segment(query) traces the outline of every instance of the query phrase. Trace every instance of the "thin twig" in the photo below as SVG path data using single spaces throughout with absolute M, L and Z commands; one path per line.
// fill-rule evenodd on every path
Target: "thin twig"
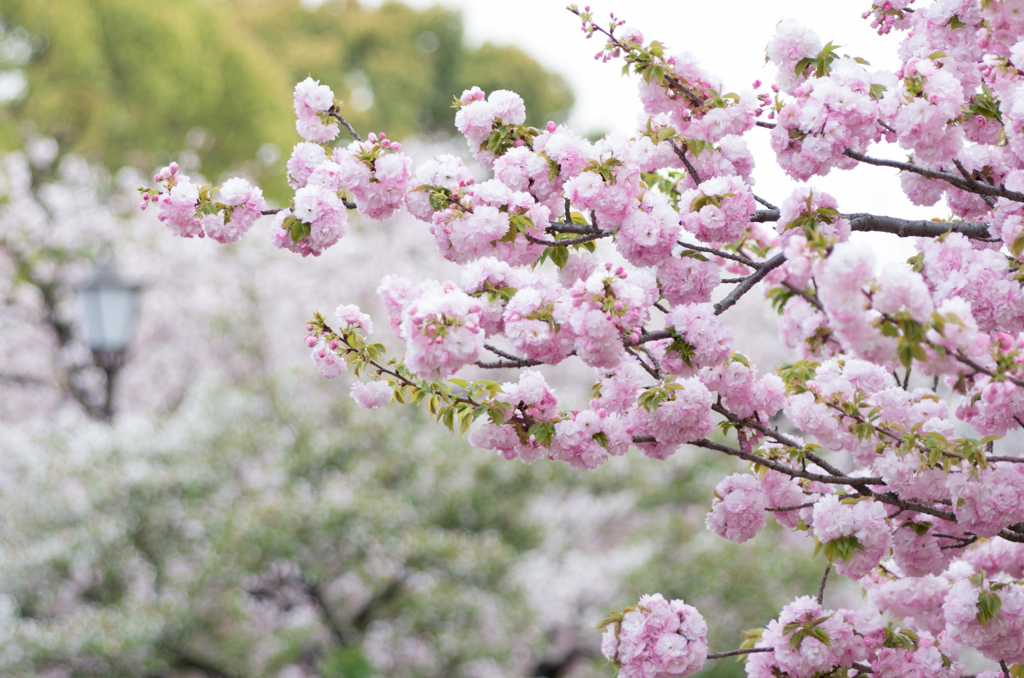
M 741 256 L 737 255 L 714 248 L 692 244 L 677 240 L 677 244 L 687 249 L 705 253 L 708 253 L 743 264 L 755 269 L 761 268 L 762 264 Z
M 332 106 L 328 111 L 329 115 L 339 121 L 347 130 L 352 137 L 359 142 L 363 141 L 362 137 L 355 130 L 349 122 L 337 112 L 336 108 Z
M 970 174 L 959 160 L 955 157 L 951 160 L 965 179 L 971 182 L 976 182 L 977 180 Z M 981 196 L 986 205 L 991 209 L 995 208 L 995 200 L 990 196 Z
M 802 504 L 793 506 L 779 507 L 766 507 L 765 510 L 771 512 L 786 512 L 794 510 L 800 510 L 800 509 L 813 507 L 817 502 L 809 502 Z
M 824 313 L 825 309 L 819 300 L 805 290 L 800 290 L 787 281 L 784 281 L 780 284 L 785 288 L 801 297 L 820 311 Z
M 694 182 L 698 185 L 701 183 L 701 179 L 693 166 L 687 158 L 686 158 L 684 150 L 677 146 L 674 140 L 669 139 L 669 143 L 686 168 Z
M 823 601 L 823 596 L 828 576 L 831 570 L 831 563 L 828 563 L 822 576 L 818 590 L 817 595 L 817 600 L 819 605 L 821 605 Z
M 717 659 L 753 653 L 773 652 L 775 648 L 763 647 L 756 647 L 752 648 L 740 649 L 730 651 L 715 653 L 707 653 L 707 659 Z

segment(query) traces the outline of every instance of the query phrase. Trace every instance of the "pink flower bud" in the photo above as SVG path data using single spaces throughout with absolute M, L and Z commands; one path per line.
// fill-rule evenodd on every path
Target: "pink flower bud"
M 317 344 L 317 340 L 316 336 L 312 335 L 305 336 L 305 340 L 307 347 L 312 348 Z
M 557 128 L 557 127 L 554 121 L 549 121 L 546 126 L 547 131 L 551 132 L 555 132 Z

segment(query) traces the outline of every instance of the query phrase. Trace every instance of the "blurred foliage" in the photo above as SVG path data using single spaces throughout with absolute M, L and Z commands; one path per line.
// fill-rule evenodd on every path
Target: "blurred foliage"
M 259 396 L 225 389 L 196 394 L 174 415 L 159 423 L 139 421 L 113 429 L 97 426 L 29 434 L 5 426 L 7 476 L 18 484 L 0 498 L 4 552 L 0 560 L 0 633 L 18 653 L 0 652 L 0 672 L 7 676 L 53 675 L 185 677 L 196 668 L 210 676 L 277 676 L 290 665 L 333 677 L 473 675 L 483 661 L 505 676 L 553 675 L 595 678 L 613 673 L 598 651 L 594 625 L 606 610 L 633 605 L 641 592 L 658 592 L 699 605 L 709 624 L 712 650 L 737 648 L 738 629 L 766 623 L 783 603 L 815 589 L 820 562 L 796 566 L 807 559 L 803 549 L 773 550 L 774 529 L 742 547 L 711 536 L 701 525 L 709 481 L 733 465 L 703 453 L 657 462 L 632 453 L 587 474 L 544 462 L 531 465 L 495 459 L 450 438 L 415 410 L 361 414 L 342 404 L 310 406 L 308 384 L 278 377 Z M 624 581 L 609 585 L 599 574 L 606 561 L 635 550 L 647 553 Z M 728 660 L 708 663 L 701 676 L 741 676 L 743 664 Z M 588 562 L 584 570 L 559 569 L 560 562 Z M 569 623 L 547 614 L 561 609 Z
M 452 134 L 452 99 L 472 84 L 492 89 L 514 89 L 524 97 L 532 125 L 564 119 L 573 100 L 566 84 L 516 48 L 486 44 L 477 50 L 465 47 L 460 15 L 437 7 L 420 11 L 392 2 L 372 11 L 353 1 L 330 0 L 314 10 L 303 9 L 298 0 L 176 0 L 172 2 L 139 2 L 132 0 L 4 0 L 0 17 L 6 26 L 26 29 L 38 48 L 24 70 L 28 80 L 28 96 L 0 109 L 0 148 L 17 149 L 30 132 L 54 135 L 66 150 L 82 153 L 115 169 L 127 163 L 148 171 L 188 147 L 192 153 L 181 163 L 188 169 L 199 168 L 214 182 L 226 171 L 241 171 L 262 181 L 273 197 L 284 197 L 283 158 L 297 140 L 290 97 L 294 83 L 309 76 L 329 85 L 347 104 L 345 114 L 360 131 L 385 131 L 394 139 L 416 132 Z M 273 143 L 280 151 L 257 152 L 263 143 Z
M 0 113 L 0 138 L 7 149 L 20 148 L 24 124 L 56 137 L 64 149 L 78 151 L 115 169 L 127 163 L 148 170 L 185 146 L 187 133 L 195 127 L 207 129 L 207 137 L 195 139 L 196 152 L 205 154 L 213 177 L 242 159 L 254 157 L 262 140 L 284 143 L 292 135 L 288 77 L 272 58 L 239 29 L 221 5 L 200 0 L 177 0 L 171 4 L 130 0 L 5 0 L 3 7 L 3 21 L 46 36 L 49 47 L 25 68 L 30 89 L 26 98 Z
M 474 84 L 489 92 L 496 89 L 511 89 L 524 97 L 530 125 L 541 126 L 551 119 L 563 121 L 574 99 L 562 78 L 545 71 L 541 65 L 516 48 L 486 44 L 475 50 L 463 45 L 463 27 L 459 13 L 437 7 L 419 11 L 391 1 L 374 10 L 364 9 L 354 1 L 330 0 L 312 12 L 299 10 L 297 0 L 224 0 L 226 7 L 276 59 L 294 82 L 310 76 L 330 86 L 341 99 L 349 101 L 356 90 L 373 91 L 372 106 L 360 111 L 370 100 L 347 105 L 344 114 L 359 129 L 385 132 L 398 139 L 414 132 L 452 132 L 454 116 L 452 100 Z

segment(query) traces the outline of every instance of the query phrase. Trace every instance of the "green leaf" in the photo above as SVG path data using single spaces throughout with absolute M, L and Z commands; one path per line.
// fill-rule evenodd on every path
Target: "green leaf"
M 983 626 L 987 627 L 988 623 L 997 615 L 1001 607 L 1001 599 L 997 594 L 987 591 L 981 591 L 979 598 L 977 619 Z
M 568 248 L 559 246 L 548 246 L 545 250 L 542 256 L 551 259 L 551 261 L 557 265 L 559 269 L 563 268 L 568 263 L 569 255 Z

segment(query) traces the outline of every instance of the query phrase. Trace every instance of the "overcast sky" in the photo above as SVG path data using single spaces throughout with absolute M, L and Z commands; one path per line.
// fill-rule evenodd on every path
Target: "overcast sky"
M 779 21 L 792 17 L 816 31 L 824 44 L 830 40 L 843 47 L 840 52 L 870 60 L 872 68 L 896 69 L 899 63 L 895 55 L 900 35 L 878 36 L 860 16 L 871 4 L 866 0 L 718 0 L 599 0 L 590 3 L 597 19 L 607 20 L 611 12 L 643 32 L 646 40 L 658 39 L 673 52 L 690 51 L 697 55 L 707 70 L 720 76 L 730 92 L 748 88 L 756 78 L 769 83 L 774 78 L 775 67 L 764 62 L 764 50 Z M 577 18 L 564 9 L 566 3 L 555 0 L 519 0 L 513 3 L 473 0 L 404 0 L 407 4 L 421 8 L 438 4 L 462 11 L 467 42 L 477 45 L 487 41 L 517 46 L 568 81 L 577 99 L 569 124 L 582 133 L 598 130 L 632 133 L 641 107 L 636 96 L 636 80 L 621 76 L 621 63 L 594 61 L 593 56 L 601 47 L 597 37 L 586 41 Z M 945 216 L 947 211 L 940 206 L 926 212 L 909 204 L 903 196 L 893 170 L 863 166 L 852 173 L 836 171 L 811 183 L 835 195 L 843 211 L 879 213 L 914 218 Z M 768 147 L 766 130 L 757 129 L 745 136 L 758 162 L 756 193 L 778 203 L 792 191 L 794 183 L 772 167 L 774 155 Z M 882 258 L 906 259 L 907 249 L 890 247 L 897 239 L 885 238 L 879 251 Z M 877 153 L 902 160 L 907 157 L 897 148 L 887 148 Z M 364 0 L 364 5 L 379 5 L 381 0 Z

